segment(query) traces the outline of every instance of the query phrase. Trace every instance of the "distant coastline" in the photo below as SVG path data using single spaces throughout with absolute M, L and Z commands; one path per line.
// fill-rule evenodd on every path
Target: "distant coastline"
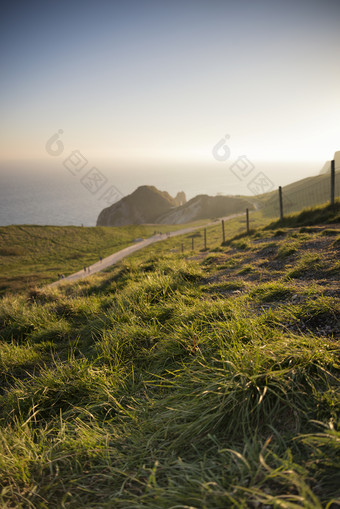
M 34 172 L 31 165 L 24 163 L 22 171 L 15 165 L 5 165 L 1 163 L 0 168 L 0 225 L 21 224 L 58 225 L 95 226 L 98 215 L 107 205 L 99 200 L 81 185 L 80 181 L 58 165 L 57 171 L 50 168 L 45 171 L 39 170 Z M 147 171 L 127 169 L 123 171 L 107 172 L 109 182 L 117 186 L 124 196 L 131 193 L 140 185 L 153 185 L 174 195 L 180 188 L 185 192 L 188 200 L 199 194 L 207 194 L 214 197 L 218 193 L 226 195 L 251 195 L 245 182 L 240 181 L 228 170 L 229 166 L 222 163 L 215 162 L 210 166 L 200 166 L 196 169 L 175 167 L 173 171 L 162 168 L 157 172 L 154 167 Z M 306 165 L 296 165 L 298 171 L 291 174 L 285 172 L 285 164 L 281 167 L 266 165 L 257 167 L 267 173 L 276 185 L 284 185 L 306 176 L 316 175 L 320 171 L 322 164 L 316 163 L 314 167 Z

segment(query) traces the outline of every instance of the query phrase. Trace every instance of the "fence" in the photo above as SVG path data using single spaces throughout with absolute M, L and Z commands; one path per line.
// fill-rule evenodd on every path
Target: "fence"
M 285 215 L 301 211 L 302 209 L 324 204 L 328 202 L 333 203 L 335 198 L 340 196 L 340 171 L 335 171 L 333 165 L 333 171 L 329 174 L 322 175 L 315 177 L 305 179 L 298 183 L 286 186 L 282 191 L 282 212 L 280 205 L 280 192 L 275 192 L 267 201 L 262 203 L 259 207 L 264 217 L 271 218 L 281 218 Z
M 335 169 L 334 159 L 331 163 L 331 171 L 332 172 L 314 177 L 307 178 L 297 183 L 289 185 L 284 188 L 279 187 L 277 191 L 271 193 L 268 198 L 264 197 L 263 201 L 256 203 L 256 210 L 261 212 L 263 217 L 270 219 L 282 219 L 287 215 L 298 212 L 304 209 L 328 203 L 334 205 L 336 198 L 340 197 L 340 170 Z M 194 251 L 196 247 L 202 251 L 207 250 L 207 229 L 204 227 L 204 242 L 198 238 L 195 244 L 195 237 L 201 236 L 201 232 L 190 236 L 191 242 L 191 250 Z M 246 208 L 245 215 L 245 232 L 250 233 L 250 211 Z M 222 244 L 226 241 L 224 219 L 221 222 L 221 238 Z M 185 249 L 190 249 L 182 243 L 181 247 L 182 254 Z

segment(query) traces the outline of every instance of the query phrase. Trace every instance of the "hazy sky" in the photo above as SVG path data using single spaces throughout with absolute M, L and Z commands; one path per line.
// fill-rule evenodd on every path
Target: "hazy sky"
M 181 164 L 219 164 L 212 157 L 212 148 L 224 135 L 229 134 L 230 161 L 244 154 L 253 162 L 275 161 L 279 163 L 311 161 L 317 168 L 340 147 L 340 0 L 164 0 L 28 1 L 10 0 L 2 4 L 0 28 L 1 91 L 0 100 L 0 163 L 14 161 L 47 163 L 51 157 L 45 152 L 45 143 L 59 128 L 63 130 L 62 138 L 67 150 L 77 148 L 93 160 L 105 160 L 107 165 L 130 165 L 137 169 L 156 164 L 176 167 Z

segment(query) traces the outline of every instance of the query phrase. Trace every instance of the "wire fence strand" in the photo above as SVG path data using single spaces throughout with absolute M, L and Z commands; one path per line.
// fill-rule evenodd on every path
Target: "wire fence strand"
M 330 174 L 325 174 L 312 179 L 306 179 L 298 185 L 287 186 L 282 190 L 283 212 L 286 215 L 301 211 L 302 209 L 312 207 L 330 202 L 331 196 L 331 178 Z M 279 195 L 275 192 L 260 208 L 264 217 L 271 218 L 280 217 Z M 334 193 L 336 198 L 340 196 L 340 171 L 335 171 L 335 186 Z

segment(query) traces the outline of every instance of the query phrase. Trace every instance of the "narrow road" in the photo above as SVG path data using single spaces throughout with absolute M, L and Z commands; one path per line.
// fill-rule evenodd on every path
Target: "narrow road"
M 62 284 L 72 282 L 89 276 L 94 273 L 101 271 L 109 267 L 133 253 L 150 245 L 167 239 L 168 238 L 190 233 L 196 230 L 219 224 L 223 218 L 226 221 L 245 214 L 234 214 L 200 226 L 186 228 L 168 233 L 169 234 L 157 234 L 147 239 L 141 240 L 141 241 L 119 251 L 87 267 L 87 272 L 83 269 L 66 277 L 52 283 L 46 286 L 53 287 L 58 286 Z

